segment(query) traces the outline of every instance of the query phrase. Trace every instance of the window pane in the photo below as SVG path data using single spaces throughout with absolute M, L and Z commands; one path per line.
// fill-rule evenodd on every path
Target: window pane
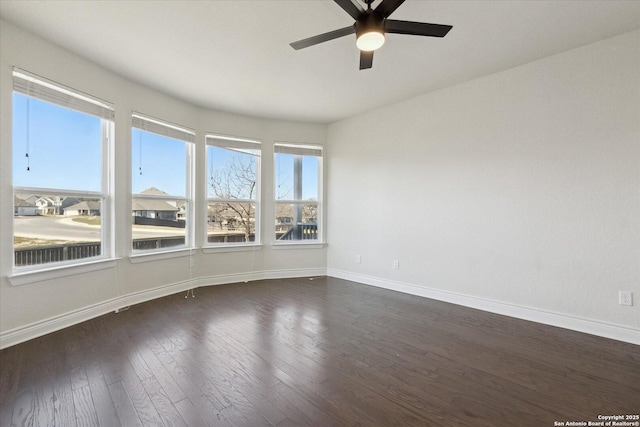
M 276 200 L 318 200 L 318 191 L 319 159 L 315 156 L 306 156 L 277 153 L 275 157 L 275 172 Z M 295 165 L 296 161 L 300 162 L 300 187 L 296 189 L 296 179 L 297 173 L 295 169 Z
M 96 198 L 70 197 L 51 195 L 42 196 L 33 194 L 15 194 L 14 199 L 14 258 L 16 267 L 55 262 L 65 261 L 98 256 L 102 253 L 101 240 L 102 230 L 101 219 L 102 204 L 100 199 Z
M 207 242 L 212 243 L 251 242 L 255 241 L 255 228 L 256 220 L 255 216 L 256 208 L 256 203 L 251 203 L 218 202 L 208 204 L 207 231 Z
M 294 156 L 290 154 L 275 154 L 275 178 L 276 200 L 294 200 Z
M 210 146 L 207 146 L 207 153 L 208 166 L 207 175 L 207 197 L 217 199 L 234 199 L 255 200 L 257 192 L 256 183 L 256 171 L 257 157 L 255 153 L 244 151 L 239 151 Z
M 318 228 L 317 224 L 318 218 L 318 204 L 298 204 L 276 203 L 276 240 L 318 240 Z
M 85 191 L 101 191 L 102 155 L 102 119 L 65 108 L 16 93 L 13 93 L 13 185 L 23 187 L 37 187 L 55 189 L 69 189 Z
M 319 161 L 318 157 L 312 156 L 303 156 L 302 161 L 302 200 L 318 200 L 318 173 Z
M 134 198 L 132 202 L 132 226 L 133 250 L 144 250 L 157 249 L 184 245 L 186 241 L 187 209 L 187 200 L 171 200 L 144 198 Z
M 186 193 L 187 146 L 185 142 L 138 129 L 133 128 L 132 133 L 132 193 L 137 194 L 157 190 L 165 194 L 184 197 Z

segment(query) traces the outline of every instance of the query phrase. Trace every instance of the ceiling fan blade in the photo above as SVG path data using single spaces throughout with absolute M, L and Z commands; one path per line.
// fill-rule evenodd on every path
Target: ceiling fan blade
M 358 4 L 352 2 L 352 0 L 334 0 L 340 7 L 350 15 L 353 19 L 357 20 L 364 15 L 366 15 L 366 11 Z
M 296 50 L 308 47 L 324 42 L 328 41 L 345 36 L 351 34 L 355 33 L 355 26 L 351 26 L 347 27 L 311 37 L 305 39 L 290 43 L 290 46 Z
M 373 57 L 374 51 L 361 51 L 360 54 L 360 70 L 372 68 Z
M 385 18 L 389 17 L 405 0 L 384 0 L 376 7 L 375 11 L 381 14 Z
M 437 37 L 443 37 L 451 30 L 452 26 L 446 25 L 426 23 L 395 20 L 389 20 L 388 18 L 385 22 L 384 29 L 386 33 L 392 33 L 414 35 Z

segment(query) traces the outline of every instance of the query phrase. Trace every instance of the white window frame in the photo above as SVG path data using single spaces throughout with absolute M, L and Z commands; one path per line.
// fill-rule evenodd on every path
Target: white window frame
M 13 92 L 58 106 L 101 119 L 101 191 L 88 191 L 63 188 L 12 186 L 14 199 L 17 194 L 36 194 L 40 196 L 56 196 L 96 198 L 100 200 L 101 220 L 100 255 L 65 261 L 50 262 L 17 267 L 15 263 L 15 248 L 12 241 L 12 282 L 16 278 L 16 284 L 31 283 L 30 279 L 24 278 L 35 273 L 71 270 L 76 271 L 72 267 L 87 265 L 95 265 L 105 261 L 115 260 L 113 188 L 114 126 L 115 113 L 113 105 L 108 102 L 18 68 L 14 66 L 13 73 Z M 64 272 L 55 276 L 64 276 Z
M 276 142 L 274 145 L 274 166 L 273 170 L 274 180 L 274 209 L 276 209 L 278 204 L 287 204 L 303 206 L 313 204 L 317 205 L 317 239 L 276 240 L 274 240 L 274 245 L 307 245 L 311 246 L 320 244 L 324 244 L 323 209 L 323 160 L 324 148 L 319 145 L 298 144 L 285 142 Z M 277 154 L 290 154 L 294 155 L 294 187 L 298 185 L 301 191 L 302 186 L 302 182 L 296 182 L 296 177 L 302 178 L 300 172 L 296 172 L 297 166 L 301 172 L 302 156 L 312 156 L 317 158 L 318 162 L 318 197 L 317 201 L 312 201 L 295 198 L 289 199 L 278 199 L 277 190 Z
M 133 111 L 130 135 L 136 129 L 180 141 L 185 143 L 186 156 L 185 179 L 185 196 L 180 196 L 165 194 L 147 194 L 133 193 L 131 188 L 131 199 L 163 200 L 169 202 L 184 201 L 187 206 L 186 212 L 185 239 L 184 244 L 164 248 L 144 249 L 133 249 L 133 232 L 130 240 L 129 249 L 131 257 L 142 257 L 150 255 L 163 254 L 171 256 L 174 251 L 176 256 L 180 256 L 179 252 L 193 249 L 195 245 L 194 233 L 195 225 L 194 192 L 195 186 L 195 131 L 186 127 L 175 124 L 140 113 Z M 131 164 L 129 170 L 133 171 L 133 165 Z M 133 149 L 133 140 L 130 148 Z
M 209 197 L 209 184 L 208 169 L 206 172 L 204 216 L 204 248 L 223 248 L 247 246 L 253 247 L 261 245 L 261 179 L 261 172 L 262 144 L 260 140 L 211 133 L 207 133 L 205 138 L 206 144 L 206 164 L 208 168 L 210 160 L 208 147 L 210 146 L 230 150 L 255 150 L 259 152 L 256 156 L 255 184 L 256 186 L 254 199 L 227 199 L 223 198 Z M 255 205 L 254 212 L 255 219 L 254 230 L 254 242 L 208 242 L 208 231 L 209 205 L 213 203 L 251 203 Z

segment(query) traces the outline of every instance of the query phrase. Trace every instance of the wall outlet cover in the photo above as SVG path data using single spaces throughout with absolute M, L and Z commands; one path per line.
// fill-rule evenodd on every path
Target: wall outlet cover
M 626 305 L 631 306 L 633 305 L 632 296 L 632 292 L 630 291 L 619 291 L 619 304 L 622 305 Z

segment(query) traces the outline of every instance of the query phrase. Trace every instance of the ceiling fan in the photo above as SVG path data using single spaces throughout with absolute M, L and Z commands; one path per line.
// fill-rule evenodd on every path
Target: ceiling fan
M 357 46 L 360 51 L 360 70 L 371 68 L 373 60 L 373 52 L 384 44 L 385 38 L 385 33 L 391 33 L 437 37 L 444 37 L 453 26 L 398 20 L 387 19 L 405 0 L 384 0 L 373 10 L 371 4 L 376 0 L 362 0 L 367 6 L 366 11 L 361 5 L 350 0 L 333 0 L 356 21 L 353 25 L 294 42 L 289 44 L 296 50 L 308 47 L 355 33 Z

